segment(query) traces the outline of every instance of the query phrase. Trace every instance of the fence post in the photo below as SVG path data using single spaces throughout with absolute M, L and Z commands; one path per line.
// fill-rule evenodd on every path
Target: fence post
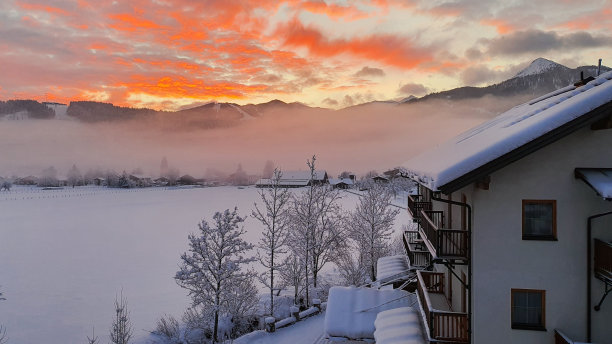
M 293 307 L 290 307 L 290 312 L 292 316 L 296 319 L 296 322 L 300 320 L 299 312 L 299 308 L 295 306 L 291 306 Z
M 266 332 L 270 332 L 271 333 L 275 332 L 275 318 L 273 317 L 267 317 L 264 319 L 265 323 L 265 328 Z

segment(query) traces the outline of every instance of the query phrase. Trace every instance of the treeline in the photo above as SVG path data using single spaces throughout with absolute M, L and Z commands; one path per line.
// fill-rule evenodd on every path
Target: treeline
M 27 112 L 29 118 L 42 119 L 50 119 L 55 117 L 55 111 L 44 104 L 38 102 L 34 100 L 9 100 L 5 101 L 0 101 L 0 116 L 15 114 L 23 111 Z
M 155 110 L 146 108 L 136 108 L 116 106 L 110 103 L 106 103 L 90 101 L 72 101 L 67 110 L 67 115 L 85 122 L 94 122 L 118 120 L 127 120 L 141 118 L 150 118 L 160 112 Z

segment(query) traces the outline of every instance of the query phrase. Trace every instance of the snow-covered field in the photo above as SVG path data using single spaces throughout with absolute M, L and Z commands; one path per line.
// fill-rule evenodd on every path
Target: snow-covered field
M 122 292 L 128 301 L 135 334 L 135 343 L 145 343 L 158 318 L 165 313 L 180 317 L 188 303 L 185 291 L 176 285 L 173 278 L 178 266 L 180 254 L 187 250 L 187 233 L 196 232 L 199 220 L 211 218 L 214 212 L 238 206 L 241 216 L 250 215 L 254 202 L 259 201 L 258 189 L 230 187 L 175 189 L 156 188 L 129 190 L 120 190 L 90 187 L 56 190 L 42 190 L 37 188 L 17 187 L 10 192 L 0 192 L 0 290 L 8 300 L 0 301 L 0 324 L 5 325 L 11 344 L 40 343 L 57 344 L 85 342 L 93 327 L 101 342 L 107 342 L 108 332 L 114 312 L 113 304 L 116 294 Z M 258 239 L 263 227 L 250 216 L 245 222 L 247 233 L 246 240 L 254 244 Z M 342 205 L 346 211 L 353 209 L 359 197 L 353 194 L 343 193 Z M 409 219 L 407 212 L 402 211 L 396 222 L 397 229 Z

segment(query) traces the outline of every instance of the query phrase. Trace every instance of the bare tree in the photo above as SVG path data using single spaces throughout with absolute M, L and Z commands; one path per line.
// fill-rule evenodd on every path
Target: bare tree
M 6 328 L 4 325 L 0 324 L 0 344 L 4 344 L 8 343 L 8 337 L 6 333 Z M 0 294 L 0 301 L 6 300 L 7 299 L 3 297 L 3 293 L 1 291 Z
M 120 297 L 115 299 L 114 306 L 115 304 L 115 317 L 112 324 L 110 332 L 110 339 L 113 344 L 128 344 L 133 334 L 133 330 L 131 322 L 129 318 L 129 312 L 127 308 L 127 299 L 123 297 L 123 294 L 121 293 Z
M 98 338 L 95 334 L 95 328 L 92 328 L 92 337 L 87 336 L 87 343 L 90 344 L 98 344 Z
M 390 202 L 391 195 L 387 188 L 381 185 L 375 183 L 371 183 L 363 194 L 357 207 L 351 216 L 349 227 L 349 234 L 355 241 L 359 250 L 365 254 L 366 261 L 369 271 L 371 280 L 375 282 L 376 274 L 376 265 L 377 259 L 384 255 L 389 243 L 392 233 L 394 220 L 399 211 L 398 209 L 394 209 Z
M 222 311 L 227 311 L 228 299 L 227 289 L 234 284 L 249 277 L 252 273 L 242 271 L 242 266 L 254 260 L 253 258 L 245 258 L 244 254 L 254 246 L 241 239 L 245 231 L 241 225 L 246 219 L 238 215 L 238 209 L 234 208 L 233 212 L 228 209 L 221 213 L 214 213 L 212 226 L 204 220 L 199 225 L 199 235 L 192 234 L 188 236 L 190 251 L 181 255 L 181 263 L 175 277 L 176 282 L 182 287 L 188 290 L 193 306 L 202 306 L 206 308 L 211 308 L 214 314 L 213 335 L 214 342 L 218 342 L 219 317 Z
M 260 280 L 270 290 L 270 315 L 274 317 L 274 301 L 275 273 L 281 265 L 280 255 L 287 253 L 284 249 L 286 244 L 289 225 L 288 206 L 291 195 L 287 188 L 280 187 L 280 183 L 282 176 L 282 171 L 276 168 L 273 172 L 271 187 L 266 190 L 261 189 L 259 193 L 264 207 L 262 211 L 256 203 L 254 205 L 255 209 L 252 213 L 252 216 L 261 222 L 265 228 L 258 243 L 258 258 L 260 263 L 268 270 L 262 274 Z
M 290 285 L 294 287 L 294 303 L 297 304 L 297 300 L 303 289 L 304 273 L 304 268 L 305 264 L 301 260 L 298 253 L 293 253 L 286 257 L 279 272 L 280 273 L 281 281 L 286 285 Z

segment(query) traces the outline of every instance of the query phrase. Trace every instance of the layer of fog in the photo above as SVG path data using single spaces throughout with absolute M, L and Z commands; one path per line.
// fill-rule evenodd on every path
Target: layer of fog
M 446 140 L 526 100 L 525 98 L 505 98 L 485 97 L 477 100 L 463 101 L 434 101 L 406 105 L 371 104 L 338 111 L 314 109 L 270 110 L 258 119 L 246 121 L 235 127 L 218 129 L 198 129 L 186 128 L 166 130 L 152 122 L 137 121 L 96 124 L 87 124 L 74 121 L 46 120 L 0 121 L 0 176 L 12 176 L 39 175 L 43 169 L 53 165 L 62 176 L 74 163 L 84 172 L 89 168 L 113 169 L 119 172 L 140 168 L 146 175 L 159 176 L 161 158 L 166 157 L 171 166 L 197 177 L 205 176 L 208 168 L 231 172 L 240 164 L 249 174 L 261 174 L 265 161 L 270 159 L 285 170 L 306 169 L 305 160 L 314 154 L 318 157 L 319 167 L 327 170 L 333 175 L 345 170 L 362 173 L 372 170 L 382 171 L 399 165 L 421 151 Z

